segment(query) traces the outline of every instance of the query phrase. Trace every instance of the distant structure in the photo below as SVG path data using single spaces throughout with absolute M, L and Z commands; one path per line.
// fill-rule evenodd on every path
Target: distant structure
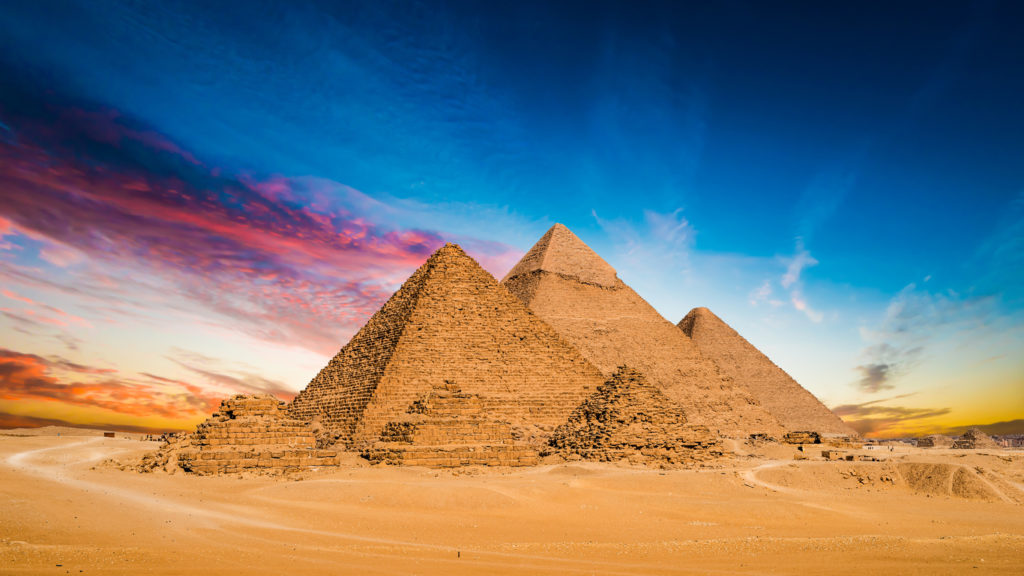
M 677 325 L 697 346 L 703 355 L 713 361 L 723 373 L 745 386 L 752 396 L 774 416 L 787 431 L 812 430 L 821 434 L 857 436 L 856 432 L 759 350 L 708 309 L 702 307 L 691 310 Z
M 922 448 L 950 448 L 953 444 L 953 439 L 947 436 L 938 434 L 934 434 L 917 439 L 917 447 Z
M 977 427 L 968 429 L 961 437 L 954 440 L 952 447 L 956 449 L 976 449 L 999 448 L 1000 446 L 994 441 L 992 437 Z
M 684 407 L 687 420 L 692 424 L 701 424 L 724 436 L 743 437 L 757 433 L 778 437 L 784 432 L 783 426 L 754 399 L 745 386 L 722 373 L 677 326 L 668 321 L 618 277 L 615 270 L 563 225 L 555 224 L 501 281 L 505 287 L 574 346 L 607 376 L 611 376 L 618 366 L 625 364 L 639 371 L 668 397 Z

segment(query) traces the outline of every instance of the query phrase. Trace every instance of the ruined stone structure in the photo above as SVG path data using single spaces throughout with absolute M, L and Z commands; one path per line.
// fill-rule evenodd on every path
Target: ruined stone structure
M 752 396 L 774 416 L 787 431 L 813 430 L 826 435 L 857 436 L 856 432 L 760 351 L 708 309 L 703 307 L 693 309 L 677 324 L 699 349 L 701 353 L 715 363 L 722 372 L 745 386 Z
M 690 423 L 708 426 L 711 430 L 725 435 L 745 437 L 752 433 L 765 433 L 773 437 L 780 437 L 784 429 L 741 384 L 722 374 L 712 362 L 703 356 L 691 340 L 617 277 L 616 271 L 564 226 L 556 223 L 506 276 L 502 284 L 575 347 L 606 376 L 611 376 L 618 366 L 626 364 L 638 370 L 671 399 L 683 407 Z
M 492 404 L 478 395 L 464 393 L 454 384 L 445 384 L 432 390 L 410 405 L 405 415 L 386 424 L 378 442 L 363 451 L 363 456 L 373 463 L 401 464 L 434 467 L 453 467 L 469 465 L 506 466 L 529 466 L 538 464 L 538 453 L 533 447 L 517 438 L 510 423 L 501 419 L 502 415 Z
M 541 444 L 572 410 L 603 382 L 602 374 L 551 328 L 531 312 L 457 246 L 449 244 L 439 249 L 421 266 L 290 404 L 289 413 L 298 420 L 318 422 L 338 441 L 337 445 L 361 450 L 380 440 L 388 422 L 402 421 L 413 402 L 448 385 L 487 402 L 489 409 L 509 423 L 518 438 Z M 448 428 L 446 442 L 466 444 L 459 435 L 476 433 L 469 429 Z
M 970 428 L 960 437 L 953 441 L 952 447 L 956 449 L 988 449 L 1001 447 L 993 440 L 993 438 L 979 428 Z
M 663 462 L 677 464 L 712 459 L 723 455 L 722 442 L 704 425 L 687 425 L 682 409 L 646 380 L 642 373 L 623 365 L 592 395 L 573 411 L 567 422 L 556 429 L 549 442 L 555 451 L 564 455 L 578 455 L 587 460 L 610 461 L 626 459 L 636 462 Z
M 290 418 L 285 411 L 285 403 L 267 394 L 255 395 L 237 395 L 222 402 L 219 411 L 197 427 L 196 431 L 183 439 L 174 447 L 179 465 L 184 470 L 201 474 L 250 472 L 287 472 L 319 467 L 338 465 L 338 452 L 316 449 L 313 431 L 306 423 Z
M 953 444 L 953 439 L 944 435 L 936 434 L 927 436 L 917 439 L 917 447 L 922 448 L 950 448 Z
M 821 438 L 820 434 L 814 431 L 793 431 L 785 434 L 782 439 L 783 443 L 794 444 L 821 444 Z

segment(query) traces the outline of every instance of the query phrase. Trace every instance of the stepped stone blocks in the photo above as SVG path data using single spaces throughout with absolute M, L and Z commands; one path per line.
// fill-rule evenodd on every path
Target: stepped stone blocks
M 694 308 L 677 325 L 694 342 L 704 356 L 713 361 L 722 372 L 746 387 L 754 398 L 776 418 L 787 431 L 812 430 L 828 435 L 857 436 L 856 432 L 786 373 L 727 324 L 706 308 Z
M 917 440 L 917 447 L 922 448 L 950 448 L 953 444 L 953 439 L 947 436 L 938 434 L 922 437 Z
M 485 398 L 489 408 L 509 421 L 524 437 L 540 444 L 567 418 L 572 409 L 603 382 L 602 374 L 577 351 L 454 244 L 447 244 L 433 254 L 289 405 L 289 413 L 297 419 L 319 422 L 339 444 L 359 451 L 379 440 L 387 423 L 400 420 L 413 402 L 451 382 L 467 394 Z
M 509 422 L 496 420 L 489 414 L 496 414 L 490 405 L 478 395 L 464 393 L 455 385 L 450 382 L 433 390 L 411 404 L 403 417 L 387 423 L 384 427 L 379 441 L 363 451 L 363 456 L 374 463 L 401 464 L 434 467 L 453 467 L 471 465 L 502 466 L 529 466 L 538 464 L 538 453 L 532 446 L 519 441 Z
M 640 372 L 623 365 L 592 395 L 573 411 L 567 422 L 556 429 L 549 442 L 550 446 L 563 455 L 578 455 L 584 459 L 600 461 L 613 461 L 625 459 L 635 462 L 655 462 L 681 464 L 714 459 L 723 455 L 722 442 L 705 426 L 688 425 L 680 407 L 647 381 Z
M 238 395 L 223 401 L 218 412 L 197 427 L 196 431 L 181 441 L 177 451 L 178 465 L 186 471 L 202 474 L 249 472 L 282 472 L 297 471 L 314 467 L 338 466 L 337 451 L 316 449 L 316 441 L 312 430 L 306 423 L 290 418 L 285 411 L 285 403 L 269 395 Z
M 1001 448 L 993 439 L 993 438 L 979 428 L 971 428 L 965 432 L 962 436 L 953 441 L 952 448 L 959 449 L 982 449 Z
M 574 346 L 608 378 L 619 365 L 628 364 L 641 372 L 670 399 L 682 405 L 690 423 L 704 425 L 716 433 L 743 438 L 754 432 L 779 437 L 784 431 L 782 426 L 740 385 L 721 373 L 713 363 L 703 356 L 691 340 L 618 278 L 613 268 L 562 225 L 556 223 L 502 280 L 503 285 Z

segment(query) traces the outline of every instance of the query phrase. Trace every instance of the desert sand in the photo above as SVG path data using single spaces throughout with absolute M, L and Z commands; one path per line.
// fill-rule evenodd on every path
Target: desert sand
M 756 447 L 734 443 L 735 455 L 711 468 L 666 470 L 610 464 L 566 462 L 527 468 L 467 468 L 451 470 L 369 465 L 354 456 L 338 469 L 281 477 L 200 476 L 124 470 L 112 462 L 131 463 L 158 445 L 120 434 L 111 440 L 88 432 L 46 429 L 27 434 L 9 431 L 0 436 L 0 572 L 7 574 L 178 574 L 182 573 L 323 574 L 879 574 L 1024 574 L 1024 453 L 996 449 L 977 451 L 903 448 L 877 453 L 885 462 L 829 462 L 807 447 L 814 460 L 793 460 L 796 447 L 772 444 Z

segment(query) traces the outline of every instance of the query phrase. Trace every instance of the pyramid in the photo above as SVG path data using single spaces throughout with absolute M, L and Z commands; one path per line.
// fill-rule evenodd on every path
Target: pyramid
M 218 411 L 198 426 L 194 432 L 174 441 L 169 440 L 157 453 L 148 455 L 142 466 L 149 469 L 178 465 L 185 471 L 200 474 L 251 472 L 267 474 L 283 473 L 322 467 L 335 467 L 339 465 L 338 453 L 334 450 L 317 449 L 313 428 L 306 423 L 290 418 L 285 411 L 285 403 L 269 394 L 239 395 L 223 400 Z
M 639 295 L 617 277 L 616 271 L 564 226 L 556 223 L 507 275 L 501 283 L 574 346 L 607 377 L 612 375 L 619 365 L 627 364 L 640 371 L 669 398 L 683 406 L 690 423 L 706 425 L 713 431 L 728 436 L 746 436 L 752 433 L 762 433 L 777 437 L 783 433 L 782 427 L 745 389 L 720 372 L 675 325 L 665 319 Z
M 692 310 L 677 324 L 707 358 L 715 362 L 721 371 L 747 387 L 753 397 L 763 406 L 789 431 L 813 431 L 827 435 L 840 435 L 857 436 L 856 432 L 766 356 L 707 308 L 700 307 Z
M 969 429 L 960 437 L 953 441 L 952 447 L 956 449 L 978 449 L 999 448 L 1000 446 L 994 441 L 992 437 L 977 427 Z
M 538 464 L 538 451 L 517 438 L 509 422 L 485 400 L 478 395 L 465 393 L 457 386 L 445 384 L 432 390 L 409 406 L 406 415 L 390 422 L 384 427 L 379 441 L 363 451 L 363 456 L 373 463 L 416 465 L 440 468 L 473 465 L 502 466 L 529 466 Z
M 572 409 L 603 382 L 602 374 L 546 324 L 538 318 L 457 246 L 447 243 L 424 263 L 316 376 L 288 407 L 294 418 L 318 422 L 334 443 L 361 450 L 379 440 L 387 423 L 402 419 L 411 404 L 431 391 L 449 386 L 485 400 L 490 408 L 507 419 L 518 437 L 537 443 L 545 441 L 550 432 L 567 418 Z
M 917 439 L 917 447 L 922 448 L 950 448 L 953 444 L 953 439 L 948 436 L 938 434 L 934 434 L 923 437 Z
M 601 386 L 574 411 L 567 422 L 555 430 L 548 444 L 564 455 L 577 454 L 587 460 L 608 461 L 627 459 L 635 461 L 659 461 L 673 463 L 682 463 L 705 460 L 722 455 L 721 441 L 705 426 L 688 425 L 681 408 L 648 382 L 640 372 L 623 365 Z

